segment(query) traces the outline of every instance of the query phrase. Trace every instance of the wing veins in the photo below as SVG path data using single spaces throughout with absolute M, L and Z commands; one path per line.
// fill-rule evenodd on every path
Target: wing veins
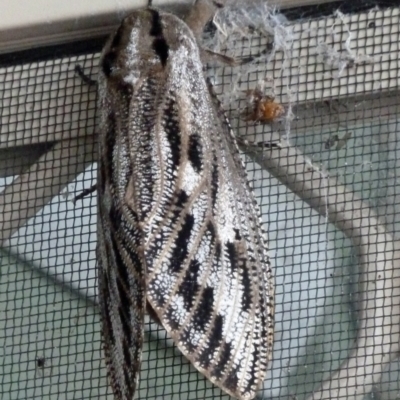
M 200 193 L 206 182 L 204 177 L 199 183 L 197 188 L 190 196 L 187 202 L 175 224 L 173 232 L 169 235 L 168 240 L 165 245 L 161 253 L 157 255 L 157 263 L 153 264 L 153 269 L 152 273 L 148 273 L 146 278 L 148 282 L 153 280 L 155 275 L 157 275 L 160 266 L 165 258 L 165 254 L 169 251 L 173 242 L 176 238 L 176 234 L 180 231 L 176 231 L 176 227 L 180 225 L 184 218 L 187 212 L 191 207 L 197 198 L 199 193 Z M 172 202 L 163 219 L 157 223 L 157 229 L 149 235 L 145 247 L 152 242 L 154 238 L 168 223 L 173 212 L 175 206 L 175 202 Z
M 201 226 L 196 237 L 196 239 L 189 254 L 186 259 L 184 264 L 182 264 L 182 270 L 176 278 L 176 282 L 173 288 L 170 293 L 169 301 L 165 305 L 163 308 L 163 313 L 168 308 L 177 292 L 181 283 L 183 282 L 185 274 L 189 265 L 197 251 L 197 247 L 196 244 L 199 244 L 204 236 L 204 234 L 206 231 L 209 220 L 207 218 Z M 215 253 L 215 246 L 212 247 Z M 207 268 L 208 272 L 210 268 Z M 176 332 L 182 332 L 180 330 Z M 200 292 L 203 293 L 203 290 Z M 204 287 L 204 285 L 201 286 Z M 192 315 L 192 313 L 189 314 Z

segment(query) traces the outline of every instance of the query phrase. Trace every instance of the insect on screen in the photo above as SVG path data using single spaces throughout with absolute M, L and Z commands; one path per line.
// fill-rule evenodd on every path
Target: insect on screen
M 275 284 L 275 328 L 273 352 L 263 384 L 256 399 L 360 399 L 369 398 L 394 399 L 400 396 L 399 360 L 400 330 L 400 205 L 398 167 L 400 146 L 398 116 L 400 110 L 399 85 L 400 8 L 394 4 L 349 4 L 338 3 L 279 11 L 262 2 L 239 3 L 220 8 L 203 35 L 202 46 L 241 61 L 230 67 L 211 60 L 206 72 L 235 132 L 266 230 Z M 0 305 L 0 394 L 2 399 L 112 399 L 102 348 L 96 277 L 96 244 L 97 198 L 92 193 L 75 202 L 75 197 L 96 183 L 97 129 L 96 91 L 74 71 L 79 64 L 87 77 L 96 77 L 103 38 L 93 40 L 0 55 L 1 120 L 0 131 L 0 238 L 1 242 Z M 232 398 L 199 373 L 179 351 L 164 329 L 146 315 L 141 369 L 136 399 L 227 399 Z

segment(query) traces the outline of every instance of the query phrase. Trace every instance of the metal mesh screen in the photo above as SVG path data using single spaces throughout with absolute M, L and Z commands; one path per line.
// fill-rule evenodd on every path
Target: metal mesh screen
M 399 8 L 372 9 L 349 14 L 338 12 L 322 17 L 293 18 L 306 15 L 289 11 L 284 16 L 264 6 L 223 9 L 205 41 L 207 47 L 244 59 L 252 54 L 253 60 L 235 68 L 210 67 L 207 71 L 226 109 L 234 130 L 251 142 L 243 148 L 249 177 L 254 187 L 268 234 L 276 286 L 275 341 L 273 359 L 258 398 L 372 398 L 393 399 L 399 397 L 400 258 L 398 252 L 400 203 L 399 188 L 399 63 L 400 17 Z M 102 350 L 96 296 L 95 248 L 96 244 L 96 196 L 92 195 L 74 204 L 74 197 L 93 184 L 96 178 L 96 93 L 75 74 L 75 65 L 80 64 L 88 75 L 95 77 L 102 40 L 0 56 L 1 127 L 0 136 L 0 264 L 0 399 L 113 399 L 107 380 Z M 146 318 L 146 331 L 138 399 L 229 399 L 195 370 L 174 346 L 163 329 Z M 284 106 L 285 114 L 265 121 L 246 117 L 246 109 L 262 104 Z M 251 143 L 281 141 L 280 150 Z M 249 104 L 256 88 L 263 98 Z

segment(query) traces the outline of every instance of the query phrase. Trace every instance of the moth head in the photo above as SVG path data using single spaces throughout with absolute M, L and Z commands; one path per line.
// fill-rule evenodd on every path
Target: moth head
M 197 43 L 191 31 L 183 21 L 171 14 L 162 12 L 152 9 L 146 9 L 133 12 L 124 19 L 116 32 L 111 36 L 104 49 L 101 59 L 101 69 L 106 78 L 120 77 L 132 83 L 140 78 L 140 73 L 153 74 L 162 73 L 169 65 L 178 52 L 186 50 L 189 54 L 198 53 Z

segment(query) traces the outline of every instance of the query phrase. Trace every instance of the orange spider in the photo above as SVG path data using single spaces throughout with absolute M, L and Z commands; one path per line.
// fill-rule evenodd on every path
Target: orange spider
M 279 103 L 275 102 L 273 97 L 269 96 L 264 96 L 260 89 L 254 89 L 246 92 L 247 97 L 248 101 L 248 106 L 242 114 L 242 115 L 246 121 L 252 121 L 264 123 L 269 123 L 273 122 L 277 119 L 284 114 L 285 110 L 284 106 Z

